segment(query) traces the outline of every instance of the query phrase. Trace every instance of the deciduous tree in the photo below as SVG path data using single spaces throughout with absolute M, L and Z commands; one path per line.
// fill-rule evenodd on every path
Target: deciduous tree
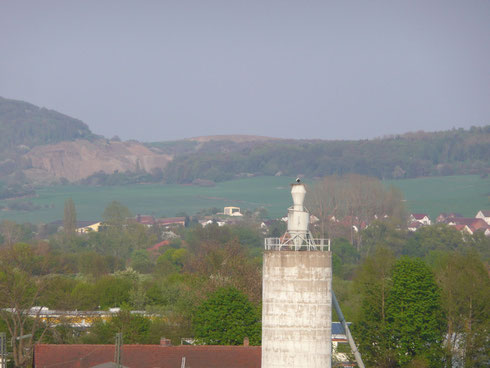
M 477 367 L 484 367 L 490 360 L 490 353 L 488 348 L 490 329 L 489 313 L 490 297 L 490 279 L 484 264 L 476 253 L 470 253 L 450 252 L 436 269 L 437 280 L 442 290 L 442 297 L 443 305 L 446 315 L 446 346 L 450 361 L 458 366 Z
M 355 335 L 359 344 L 359 348 L 365 360 L 373 366 L 389 368 L 395 364 L 394 354 L 390 348 L 389 327 L 387 321 L 387 301 L 392 283 L 392 271 L 395 260 L 393 253 L 389 250 L 384 248 L 377 248 L 374 254 L 366 258 L 362 264 L 356 276 L 355 283 L 357 292 L 361 295 L 361 309 L 359 322 L 354 325 L 354 329 Z
M 63 226 L 65 234 L 70 235 L 75 234 L 77 220 L 76 211 L 74 201 L 70 198 L 66 200 L 65 201 L 64 207 Z
M 387 298 L 386 319 L 388 324 L 390 343 L 399 364 L 404 365 L 416 358 L 426 358 L 432 367 L 439 367 L 443 358 L 444 322 L 443 311 L 441 303 L 440 290 L 435 281 L 433 273 L 422 260 L 415 258 L 401 258 L 394 264 L 392 287 Z
M 16 244 L 11 248 L 4 250 L 0 255 L 0 317 L 5 323 L 12 338 L 13 361 L 16 367 L 25 367 L 31 359 L 34 344 L 41 339 L 48 325 L 43 324 L 39 316 L 42 308 L 32 309 L 33 307 L 38 305 L 39 298 L 44 286 L 42 280 L 33 276 L 32 270 L 36 262 L 36 258 L 27 244 Z M 33 316 L 28 313 L 33 311 Z
M 249 301 L 245 295 L 234 288 L 222 288 L 215 292 L 196 309 L 192 321 L 196 339 L 201 343 L 213 345 L 239 345 L 243 344 L 244 338 L 248 337 L 251 345 L 260 345 L 261 331 L 260 316 L 256 307 Z
M 351 174 L 343 176 L 328 176 L 314 184 L 307 198 L 307 205 L 314 215 L 320 219 L 320 229 L 323 234 L 327 233 L 331 237 L 347 236 L 352 243 L 356 242 L 359 252 L 361 245 L 361 239 L 358 235 L 361 228 L 379 218 L 385 218 L 389 221 L 399 226 L 406 226 L 406 212 L 401 192 L 393 187 L 388 189 L 376 178 L 355 174 Z

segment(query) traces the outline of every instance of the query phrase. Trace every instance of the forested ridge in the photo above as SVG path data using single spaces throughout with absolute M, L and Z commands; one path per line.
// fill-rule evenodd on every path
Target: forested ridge
M 384 179 L 411 178 L 429 176 L 470 174 L 487 175 L 490 171 L 490 125 L 437 132 L 416 132 L 367 140 L 302 140 L 236 136 L 222 136 L 174 141 L 145 143 L 155 155 L 167 154 L 172 161 L 150 172 L 142 170 L 130 171 L 101 171 L 81 180 L 81 184 L 96 185 L 122 185 L 130 183 L 162 182 L 187 184 L 197 181 L 219 182 L 246 176 L 271 175 L 322 177 L 326 175 L 356 173 Z M 26 179 L 25 172 L 33 167 L 26 153 L 36 146 L 80 139 L 104 139 L 93 134 L 85 123 L 52 110 L 41 108 L 26 102 L 0 98 L 0 179 L 10 186 L 36 182 L 36 173 L 31 173 Z M 63 165 L 62 159 L 52 155 L 50 167 Z M 52 175 L 48 170 L 45 174 Z
M 56 111 L 38 107 L 32 104 L 22 101 L 7 99 L 0 97 L 0 152 L 12 149 L 19 145 L 27 146 L 27 148 L 31 148 L 35 146 L 56 143 L 61 141 L 79 139 L 89 139 L 94 137 L 87 125 L 81 121 L 60 113 Z
M 475 174 L 487 174 L 490 170 L 490 125 L 482 127 L 474 127 L 468 130 L 461 129 L 430 133 L 420 132 L 369 140 L 347 141 L 297 140 L 277 140 L 265 142 L 252 142 L 240 143 L 211 141 L 194 148 L 195 151 L 177 155 L 165 170 L 164 177 L 168 182 L 179 183 L 190 183 L 196 179 L 206 179 L 216 181 L 223 181 L 246 175 L 285 175 L 294 176 L 300 174 L 310 177 L 319 177 L 335 174 L 357 173 L 376 177 L 381 179 L 402 178 L 409 178 L 438 175 Z M 176 148 L 182 149 L 183 145 Z

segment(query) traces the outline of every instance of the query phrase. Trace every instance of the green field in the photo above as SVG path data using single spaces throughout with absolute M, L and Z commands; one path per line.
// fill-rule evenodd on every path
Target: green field
M 413 213 L 427 213 L 433 221 L 441 212 L 456 212 L 461 214 L 466 217 L 474 217 L 479 210 L 483 209 L 490 210 L 490 178 L 483 178 L 473 175 L 467 175 L 465 176 L 456 176 L 434 177 L 386 181 L 387 184 L 392 184 L 399 188 L 404 194 L 407 201 L 407 207 Z
M 0 220 L 8 219 L 18 222 L 46 223 L 63 218 L 64 200 L 71 197 L 75 201 L 78 220 L 99 220 L 107 204 L 114 200 L 118 201 L 129 207 L 133 214 L 149 214 L 157 216 L 174 216 L 181 211 L 191 215 L 202 209 L 214 207 L 220 208 L 231 205 L 251 210 L 262 206 L 267 209 L 271 217 L 284 216 L 291 203 L 289 185 L 294 178 L 282 177 L 256 177 L 220 183 L 213 187 L 201 187 L 181 185 L 136 185 L 109 187 L 61 186 L 38 188 L 36 197 L 17 200 L 31 203 L 42 208 L 30 212 L 22 211 L 0 211 Z M 474 216 L 479 209 L 490 209 L 490 178 L 483 179 L 478 176 L 452 176 L 386 181 L 387 185 L 393 184 L 401 189 L 405 196 L 409 211 L 427 213 L 433 218 L 441 212 L 458 212 L 466 216 Z M 6 206 L 9 201 L 0 201 L 1 205 Z

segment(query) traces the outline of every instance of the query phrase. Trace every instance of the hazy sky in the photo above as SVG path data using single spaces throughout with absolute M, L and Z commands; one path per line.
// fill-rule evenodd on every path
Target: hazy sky
M 248 134 L 294 138 L 359 139 L 418 130 L 430 131 L 490 124 L 490 1 L 452 0 L 361 1 L 209 0 L 144 1 L 100 0 L 0 0 L 0 96 L 28 101 L 83 120 L 96 134 L 148 141 L 169 140 L 203 135 L 226 134 Z

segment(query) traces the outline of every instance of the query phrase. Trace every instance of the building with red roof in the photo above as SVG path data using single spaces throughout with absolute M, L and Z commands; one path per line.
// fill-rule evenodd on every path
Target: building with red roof
M 174 368 L 178 367 L 195 368 L 261 368 L 261 347 L 257 346 L 191 346 L 133 345 L 122 345 L 122 366 L 129 368 Z M 37 344 L 34 349 L 33 368 L 40 368 L 104 368 L 115 367 L 114 359 L 115 355 L 115 345 L 65 345 Z

